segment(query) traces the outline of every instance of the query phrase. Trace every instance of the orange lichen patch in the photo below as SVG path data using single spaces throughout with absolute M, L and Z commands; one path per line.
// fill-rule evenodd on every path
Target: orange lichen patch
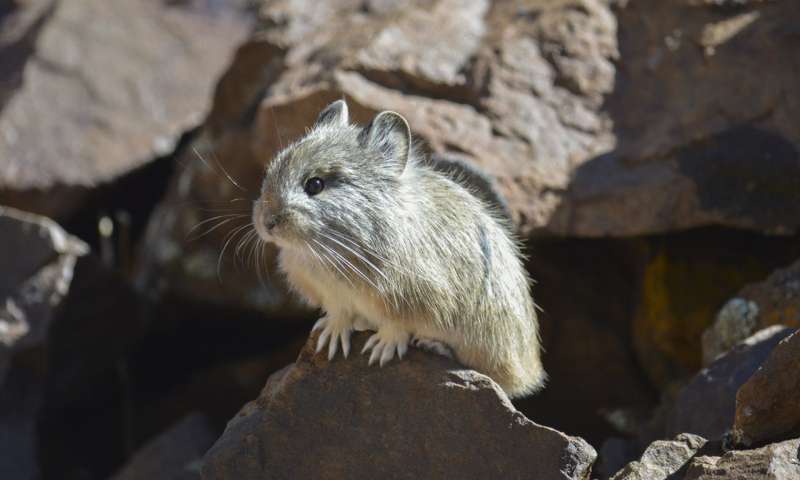
M 686 377 L 701 368 L 702 358 L 701 334 L 713 321 L 720 305 L 733 296 L 738 289 L 752 279 L 764 275 L 763 266 L 752 259 L 738 257 L 735 262 L 727 255 L 714 253 L 681 255 L 667 247 L 661 247 L 644 267 L 641 294 L 632 325 L 635 350 L 648 377 L 658 388 L 665 388 L 673 381 Z

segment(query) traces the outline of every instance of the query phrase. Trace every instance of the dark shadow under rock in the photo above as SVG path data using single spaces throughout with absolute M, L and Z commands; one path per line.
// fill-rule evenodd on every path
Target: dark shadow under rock
M 367 357 L 355 353 L 347 360 L 338 357 L 332 362 L 312 352 L 316 337 L 311 337 L 296 362 L 271 377 L 258 399 L 247 404 L 229 424 L 225 432 L 204 458 L 203 479 L 318 478 L 487 478 L 588 479 L 596 453 L 585 441 L 536 424 L 517 411 L 497 385 L 486 376 L 460 366 L 451 360 L 414 349 L 401 361 L 394 361 L 382 368 L 367 366 Z M 354 339 L 353 352 L 359 352 L 368 335 L 359 333 Z

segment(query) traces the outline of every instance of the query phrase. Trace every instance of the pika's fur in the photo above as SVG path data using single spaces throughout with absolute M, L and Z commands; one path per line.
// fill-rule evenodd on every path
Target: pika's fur
M 363 349 L 371 351 L 370 364 L 378 360 L 382 366 L 396 355 L 402 358 L 412 340 L 425 345 L 447 345 L 460 362 L 492 377 L 512 398 L 532 393 L 541 387 L 546 377 L 541 364 L 537 317 L 521 255 L 508 225 L 494 209 L 455 180 L 431 167 L 412 146 L 409 125 L 397 112 L 381 112 L 365 128 L 349 124 L 346 102 L 338 100 L 322 111 L 311 132 L 279 153 L 267 168 L 260 197 L 254 204 L 253 221 L 261 238 L 280 246 L 279 263 L 293 289 L 311 304 L 326 311 L 315 327 L 321 330 L 316 350 L 327 347 L 331 360 L 341 345 L 345 358 L 349 353 L 352 330 L 376 330 Z

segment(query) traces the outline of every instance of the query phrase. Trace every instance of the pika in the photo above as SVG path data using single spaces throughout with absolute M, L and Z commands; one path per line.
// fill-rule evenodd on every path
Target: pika
M 494 207 L 454 179 L 433 167 L 412 143 L 409 125 L 401 115 L 388 111 L 381 112 L 365 127 L 350 124 L 346 102 L 339 100 L 323 109 L 310 132 L 277 154 L 267 167 L 260 196 L 253 204 L 253 223 L 260 237 L 279 246 L 278 262 L 291 288 L 311 305 L 325 312 L 313 328 L 320 330 L 317 353 L 327 346 L 329 360 L 334 358 L 340 346 L 345 357 L 349 355 L 351 334 L 355 330 L 374 330 L 361 353 L 370 352 L 369 365 L 377 362 L 382 366 L 396 356 L 401 360 L 411 343 L 439 350 L 443 344 L 462 363 L 493 378 L 511 398 L 530 394 L 541 388 L 546 377 L 541 363 L 537 316 L 521 254 L 510 225 Z

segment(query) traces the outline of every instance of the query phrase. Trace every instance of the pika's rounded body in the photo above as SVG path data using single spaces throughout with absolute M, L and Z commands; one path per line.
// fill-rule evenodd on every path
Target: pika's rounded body
M 540 344 L 535 306 L 530 295 L 530 281 L 523 266 L 521 252 L 504 218 L 465 186 L 427 165 L 413 149 L 407 122 L 394 112 L 382 112 L 364 129 L 348 123 L 346 103 L 339 101 L 324 109 L 311 132 L 281 152 L 267 168 L 261 197 L 254 205 L 254 223 L 261 238 L 280 246 L 279 263 L 291 287 L 312 305 L 321 307 L 326 314 L 314 327 L 321 329 L 318 351 L 327 345 L 329 358 L 333 358 L 340 346 L 346 356 L 349 352 L 351 331 L 367 329 L 376 331 L 364 349 L 372 350 L 370 360 L 383 364 L 397 355 L 401 359 L 411 341 L 430 346 L 445 344 L 460 362 L 492 377 L 512 398 L 531 393 L 542 387 L 545 377 L 540 358 Z

